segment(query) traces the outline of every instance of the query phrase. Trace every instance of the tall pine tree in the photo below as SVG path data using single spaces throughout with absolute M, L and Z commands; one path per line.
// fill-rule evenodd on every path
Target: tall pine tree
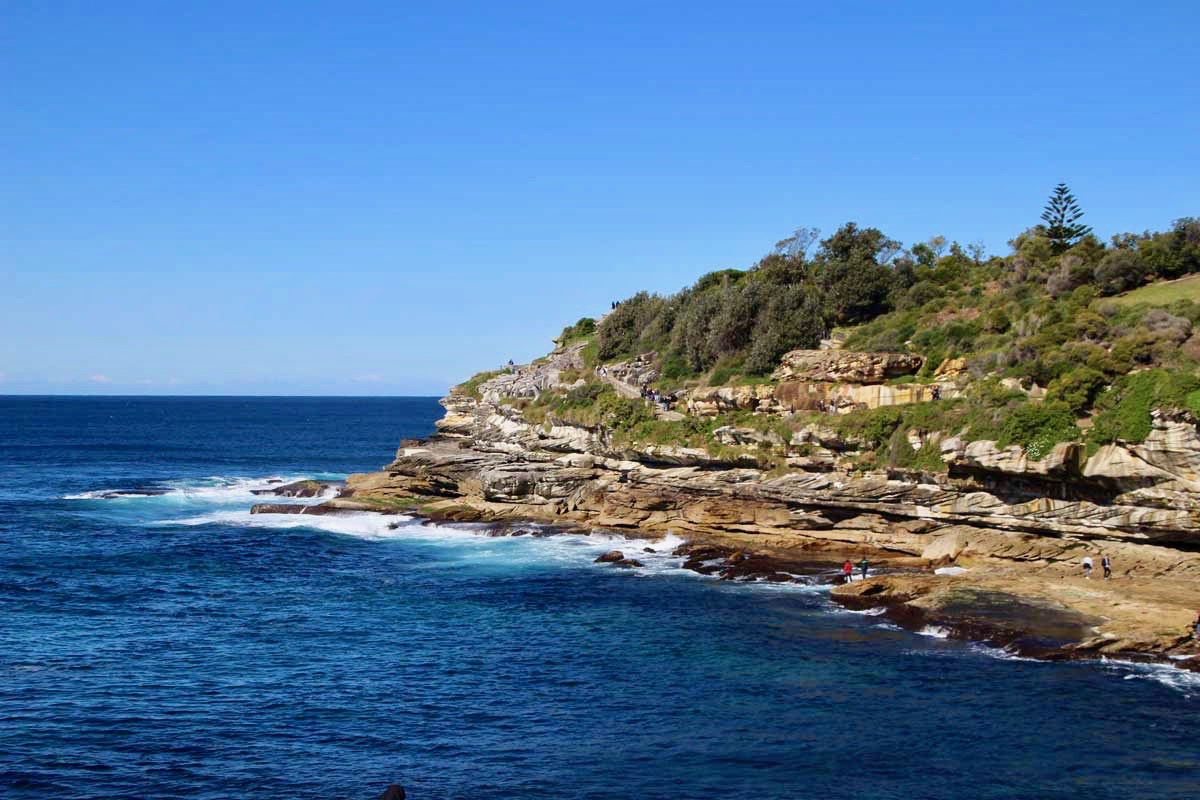
M 1064 251 L 1091 232 L 1093 228 L 1078 222 L 1085 214 L 1065 183 L 1060 183 L 1053 192 L 1041 216 L 1047 227 L 1047 236 L 1051 241 L 1056 252 Z

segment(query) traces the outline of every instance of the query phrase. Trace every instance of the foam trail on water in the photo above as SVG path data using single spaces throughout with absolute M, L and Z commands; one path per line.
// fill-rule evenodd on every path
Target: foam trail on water
M 1168 664 L 1154 663 L 1143 663 L 1104 658 L 1100 661 L 1107 669 L 1124 673 L 1123 680 L 1150 680 L 1181 692 L 1190 697 L 1200 695 L 1200 674 Z
M 839 606 L 833 607 L 840 613 L 851 614 L 865 616 L 880 616 L 886 613 L 887 609 L 883 607 L 877 607 L 859 610 L 857 609 L 850 609 Z
M 627 558 L 636 559 L 643 566 L 626 569 L 596 563 L 595 568 L 613 571 L 633 577 L 653 577 L 667 574 L 714 581 L 717 576 L 707 576 L 682 568 L 683 558 L 673 553 L 686 540 L 671 533 L 658 539 L 632 539 L 621 535 L 602 532 L 555 532 L 549 536 L 534 535 L 552 527 L 529 524 L 520 527 L 530 532 L 523 535 L 487 536 L 490 526 L 482 524 L 434 524 L 405 515 L 384 515 L 368 512 L 342 512 L 334 514 L 252 514 L 246 509 L 214 509 L 202 514 L 176 519 L 160 519 L 149 524 L 156 526 L 188 526 L 221 525 L 282 530 L 309 529 L 371 541 L 405 540 L 454 549 L 456 558 L 467 560 L 483 558 L 500 559 L 516 564 L 556 564 L 569 567 L 591 566 L 597 557 L 611 550 L 620 550 Z M 771 591 L 829 591 L 827 586 L 804 583 L 771 583 L 763 581 L 739 581 L 736 585 Z
M 64 495 L 61 499 L 87 501 L 153 500 L 160 503 L 177 504 L 240 504 L 272 501 L 273 495 L 255 495 L 254 491 L 263 491 L 301 480 L 342 480 L 346 476 L 323 474 L 319 476 L 305 475 L 276 475 L 261 477 L 212 476 L 201 478 L 171 480 L 149 485 L 130 488 L 105 488 Z M 276 497 L 274 501 L 301 504 L 316 503 L 335 495 L 337 489 L 331 487 L 317 498 Z

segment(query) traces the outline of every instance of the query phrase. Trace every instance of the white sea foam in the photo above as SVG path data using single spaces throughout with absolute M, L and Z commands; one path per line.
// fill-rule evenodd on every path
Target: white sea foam
M 883 607 L 877 607 L 858 610 L 859 609 L 851 609 L 839 606 L 833 607 L 840 613 L 844 613 L 865 616 L 879 616 L 885 614 L 887 609 Z
M 158 496 L 162 493 L 156 491 L 152 492 L 148 491 L 100 489 L 65 495 L 60 499 L 69 500 L 97 500 L 141 498 Z
M 1143 663 L 1104 658 L 1100 661 L 1106 668 L 1121 673 L 1124 680 L 1149 680 L 1183 693 L 1189 697 L 1200 696 L 1200 674 L 1168 664 L 1156 663 Z
M 673 553 L 686 540 L 673 534 L 657 539 L 632 539 L 621 535 L 602 532 L 557 532 L 550 536 L 487 536 L 489 526 L 481 524 L 434 524 L 405 515 L 384 515 L 368 512 L 342 512 L 334 514 L 251 514 L 247 508 L 216 509 L 197 515 L 174 519 L 161 519 L 149 524 L 157 526 L 184 526 L 223 525 L 284 530 L 309 529 L 374 541 L 403 539 L 433 546 L 453 547 L 460 559 L 471 560 L 502 558 L 515 564 L 557 563 L 566 566 L 592 565 L 597 557 L 611 550 L 620 550 L 627 558 L 637 560 L 642 566 L 619 570 L 608 564 L 595 564 L 596 568 L 636 577 L 669 575 L 715 580 L 717 576 L 707 576 L 682 568 L 683 558 Z M 804 583 L 775 583 L 764 581 L 738 581 L 736 585 L 771 591 L 828 591 L 828 586 Z M 544 526 L 527 525 L 531 530 Z
M 999 660 L 1041 663 L 1050 663 L 1033 658 L 1021 655 L 1006 647 L 1002 648 L 978 642 L 972 642 L 968 645 L 968 649 L 972 652 Z
M 64 495 L 63 500 L 104 500 L 109 501 L 150 499 L 164 503 L 210 504 L 219 505 L 270 501 L 272 495 L 255 495 L 255 491 L 269 490 L 285 484 L 307 479 L 328 480 L 338 480 L 345 476 L 276 475 L 263 477 L 246 477 L 212 476 L 201 478 L 166 481 L 156 485 L 129 489 L 99 489 Z M 336 488 L 331 487 L 316 498 L 276 498 L 290 503 L 305 504 L 317 503 L 336 494 Z
M 916 632 L 920 635 L 940 639 L 946 639 L 950 637 L 951 631 L 945 627 L 937 626 L 925 626 Z
M 247 509 L 219 510 L 184 518 L 159 520 L 151 524 L 159 526 L 183 526 L 226 525 L 244 527 L 282 529 L 303 528 L 324 530 L 328 532 L 368 539 L 382 539 L 391 538 L 394 532 L 387 529 L 389 522 L 411 523 L 411 518 L 402 516 L 385 516 L 363 512 L 328 515 L 306 514 L 253 514 Z

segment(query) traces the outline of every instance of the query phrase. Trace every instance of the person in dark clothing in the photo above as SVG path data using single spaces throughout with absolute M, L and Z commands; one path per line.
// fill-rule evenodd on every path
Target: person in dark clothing
M 1110 559 L 1106 554 L 1102 554 L 1101 563 L 1103 571 L 1103 576 L 1107 581 L 1111 576 L 1111 563 Z
M 941 396 L 941 389 L 940 385 L 934 384 L 931 391 L 932 395 L 932 399 L 935 401 L 940 400 Z
M 859 565 L 861 571 L 861 575 L 863 580 L 867 579 L 868 573 L 869 563 L 868 558 L 864 556 Z

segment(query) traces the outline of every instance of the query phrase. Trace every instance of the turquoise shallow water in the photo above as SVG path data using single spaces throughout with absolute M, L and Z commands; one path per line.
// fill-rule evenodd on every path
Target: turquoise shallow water
M 682 571 L 665 543 L 632 573 L 590 563 L 613 542 L 602 536 L 490 538 L 473 529 L 406 524 L 390 531 L 382 518 L 250 516 L 251 492 L 273 478 L 336 477 L 385 464 L 400 438 L 428 433 L 441 409 L 430 399 L 96 399 L 0 398 L 0 796 L 236 798 L 240 797 L 367 798 L 398 780 L 417 798 L 813 798 L 840 795 L 869 798 L 1200 797 L 1200 680 L 1176 670 L 1117 664 L 1050 664 L 1016 660 L 985 648 L 899 631 L 873 616 L 837 610 L 821 588 L 723 584 Z

